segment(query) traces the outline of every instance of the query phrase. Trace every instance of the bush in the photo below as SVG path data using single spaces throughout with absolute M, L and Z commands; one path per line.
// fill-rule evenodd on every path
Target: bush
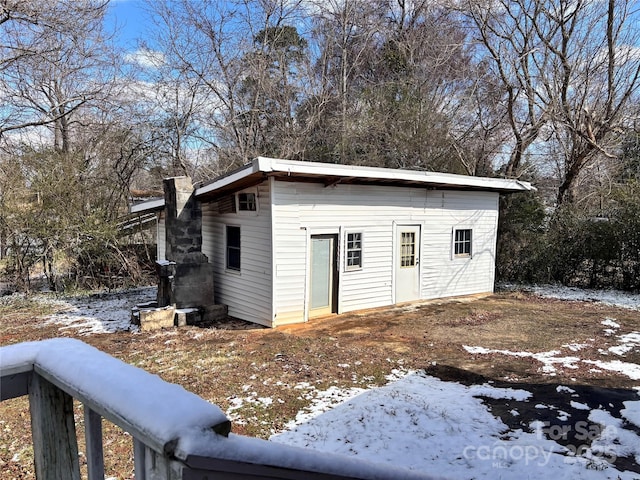
M 105 288 L 110 289 L 128 287 L 149 283 L 155 280 L 155 268 L 148 256 L 144 245 L 129 244 L 123 245 L 112 244 L 98 245 L 90 242 L 77 252 L 77 256 L 73 259 L 71 267 L 62 278 L 62 289 L 66 290 L 73 289 L 94 289 Z
M 640 291 L 640 189 L 635 181 L 616 187 L 606 208 L 597 216 L 569 204 L 554 211 L 550 217 L 541 216 L 541 203 L 533 196 L 515 196 L 511 199 L 503 200 L 503 209 L 499 231 L 497 265 L 497 277 L 499 281 L 510 281 L 530 283 L 559 283 L 570 286 L 597 288 L 611 288 L 633 291 Z
M 540 281 L 546 272 L 539 270 L 538 259 L 543 249 L 543 237 L 545 229 L 545 213 L 542 201 L 536 194 L 518 194 L 516 195 L 502 196 L 500 200 L 500 214 L 498 228 L 496 275 L 498 281 L 511 281 L 531 283 Z

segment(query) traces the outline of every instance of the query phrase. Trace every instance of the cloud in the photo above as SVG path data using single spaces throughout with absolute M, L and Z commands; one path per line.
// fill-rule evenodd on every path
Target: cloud
M 127 62 L 136 64 L 144 68 L 158 68 L 165 64 L 165 57 L 163 53 L 158 51 L 143 48 L 135 51 L 127 53 L 124 58 Z

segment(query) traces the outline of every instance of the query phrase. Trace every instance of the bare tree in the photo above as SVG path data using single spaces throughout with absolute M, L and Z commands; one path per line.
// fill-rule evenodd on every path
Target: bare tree
M 548 123 L 549 93 L 537 87 L 546 81 L 541 76 L 549 74 L 549 58 L 541 47 L 529 10 L 536 11 L 535 4 L 537 0 L 501 1 L 495 2 L 469 2 L 467 12 L 475 27 L 479 42 L 486 48 L 491 69 L 501 81 L 504 92 L 504 106 L 513 138 L 511 150 L 504 174 L 509 177 L 518 176 L 526 152 L 538 138 L 543 128 Z
M 548 23 L 554 26 L 555 32 L 540 35 L 541 40 L 552 58 L 554 69 L 557 73 L 556 82 L 544 85 L 553 100 L 553 124 L 555 137 L 562 148 L 564 170 L 558 193 L 558 204 L 575 202 L 578 198 L 576 188 L 581 174 L 586 167 L 600 156 L 613 158 L 622 133 L 630 126 L 629 108 L 640 87 L 640 58 L 635 50 L 638 31 L 629 30 L 633 26 L 627 2 L 562 2 L 558 5 L 546 5 L 536 23 L 536 30 L 544 32 L 540 24 Z
M 50 1 L 38 6 L 33 2 L 6 0 L 0 4 L 0 34 L 3 39 L 0 49 L 0 102 L 4 105 L 0 117 L 0 139 L 6 139 L 6 133 L 44 125 L 51 126 L 56 149 L 69 151 L 69 137 L 73 113 L 91 101 L 104 99 L 106 90 L 115 76 L 115 61 L 109 50 L 109 40 L 103 33 L 102 23 L 106 8 L 106 2 L 86 0 L 74 1 L 68 0 Z
M 463 168 L 463 173 L 474 176 L 493 176 L 495 171 L 495 161 L 502 152 L 502 147 L 507 140 L 509 127 L 506 114 L 501 107 L 502 95 L 495 79 L 480 64 L 469 70 L 474 80 L 461 94 L 463 98 L 459 101 L 455 110 L 455 120 L 449 132 L 449 139 L 452 151 Z
M 190 138 L 202 148 L 212 150 L 218 164 L 219 173 L 261 154 L 270 154 L 282 156 L 298 156 L 301 135 L 294 121 L 294 112 L 297 107 L 299 84 L 303 69 L 305 41 L 293 26 L 300 12 L 299 3 L 281 0 L 264 1 L 238 0 L 229 2 L 180 0 L 168 2 L 149 2 L 149 7 L 158 28 L 158 38 L 153 46 L 163 52 L 167 71 L 188 80 L 187 85 L 196 102 L 190 115 L 191 129 Z
M 420 107 L 413 116 L 410 111 L 400 113 L 417 127 L 410 138 L 401 139 L 409 148 L 403 166 L 461 173 L 472 175 L 492 173 L 492 165 L 503 124 L 503 114 L 497 110 L 492 102 L 496 98 L 494 82 L 484 67 L 475 60 L 476 48 L 469 40 L 469 35 L 458 17 L 441 5 L 426 1 L 419 2 L 396 0 L 388 12 L 388 32 L 385 47 L 385 58 L 391 57 L 396 63 L 397 70 L 390 79 L 408 93 L 407 101 Z M 407 130 L 395 127 L 389 131 Z M 398 69 L 398 60 L 403 67 Z
M 542 141 L 551 142 L 556 146 L 556 155 L 561 159 L 560 182 L 557 199 L 558 204 L 575 202 L 577 182 L 584 168 L 599 157 L 616 155 L 611 147 L 617 143 L 618 136 L 630 123 L 628 112 L 640 86 L 640 58 L 636 51 L 638 29 L 631 16 L 630 3 L 611 0 L 606 2 L 530 0 L 500 1 L 494 2 L 468 2 L 467 13 L 476 28 L 479 42 L 485 47 L 497 76 L 501 80 L 506 102 L 505 106 L 512 132 L 511 151 L 505 170 L 506 176 L 518 176 L 525 154 L 537 148 L 536 144 Z
M 127 185 L 139 163 L 123 152 L 132 142 L 126 135 L 129 126 L 118 113 L 121 109 L 114 100 L 116 91 L 121 84 L 118 55 L 104 29 L 105 1 L 79 0 L 55 0 L 37 3 L 8 1 L 0 1 L 0 28 L 2 35 L 0 89 L 0 134 L 6 154 L 0 157 L 0 168 L 3 172 L 0 217 L 0 228 L 10 244 L 11 261 L 18 277 L 27 283 L 30 269 L 38 260 L 53 287 L 57 286 L 56 259 L 64 258 L 71 265 L 95 265 L 105 249 L 115 246 L 117 218 L 126 206 Z
M 372 49 L 373 38 L 381 31 L 380 17 L 380 6 L 373 2 L 362 0 L 331 0 L 320 2 L 312 2 L 313 40 L 319 52 L 315 66 L 317 88 L 314 96 L 306 106 L 304 116 L 306 121 L 322 122 L 311 128 L 326 132 L 316 141 L 326 144 L 326 160 L 337 163 L 353 163 L 357 161 L 350 152 L 352 140 L 362 126 L 362 106 L 358 101 L 358 94 Z M 332 136 L 338 136 L 334 144 Z M 331 143 L 337 147 L 331 149 Z
M 316 149 L 329 161 L 366 164 L 400 168 L 412 168 L 477 173 L 480 163 L 490 166 L 495 147 L 485 148 L 478 144 L 495 136 L 503 117 L 489 105 L 478 103 L 490 88 L 484 84 L 491 78 L 475 65 L 473 53 L 474 46 L 467 43 L 467 35 L 460 20 L 449 11 L 430 1 L 381 0 L 373 2 L 337 2 L 316 16 L 315 42 L 319 51 L 316 74 L 322 80 L 318 96 L 311 99 L 312 105 L 303 112 L 316 122 Z M 315 107 L 319 114 L 312 116 Z

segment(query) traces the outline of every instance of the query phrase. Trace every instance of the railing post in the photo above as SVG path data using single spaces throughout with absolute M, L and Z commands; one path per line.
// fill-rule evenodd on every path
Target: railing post
M 29 390 L 29 396 L 36 477 L 40 480 L 80 480 L 80 473 L 73 407 L 73 398 L 34 372 L 30 379 Z
M 172 458 L 166 454 L 157 452 L 140 441 L 134 438 L 134 456 L 135 480 L 183 480 L 184 463 Z
M 144 443 L 134 437 L 133 443 L 134 455 L 134 466 L 135 476 L 136 480 L 146 480 L 146 447 Z
M 103 444 L 102 433 L 102 420 L 101 416 L 86 405 L 84 405 L 86 451 L 88 474 L 88 480 L 105 480 L 104 470 Z

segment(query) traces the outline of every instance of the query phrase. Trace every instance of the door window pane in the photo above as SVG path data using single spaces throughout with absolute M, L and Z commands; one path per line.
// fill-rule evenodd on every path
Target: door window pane
M 329 307 L 331 298 L 331 249 L 331 240 L 326 238 L 312 239 L 311 282 L 310 308 L 313 309 Z
M 416 250 L 415 239 L 415 232 L 401 232 L 401 267 L 411 267 L 415 266 L 415 254 Z

